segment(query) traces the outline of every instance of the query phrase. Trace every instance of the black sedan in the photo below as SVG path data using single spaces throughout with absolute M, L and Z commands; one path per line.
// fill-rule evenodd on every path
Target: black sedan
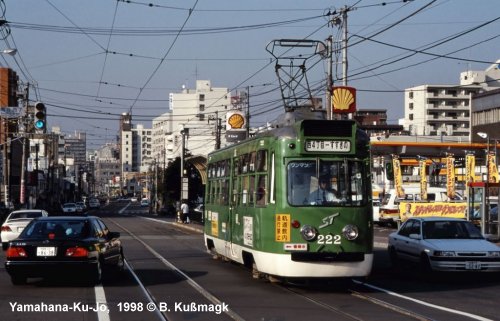
M 119 271 L 124 270 L 124 257 L 119 232 L 110 232 L 102 220 L 97 217 L 59 216 L 61 217 L 42 217 L 32 220 L 17 239 L 10 241 L 6 254 L 5 268 L 9 274 L 14 285 L 25 284 L 28 277 L 49 277 L 62 276 L 71 274 L 72 278 L 80 279 L 84 277 L 93 284 L 97 284 L 101 282 L 104 267 L 108 266 Z

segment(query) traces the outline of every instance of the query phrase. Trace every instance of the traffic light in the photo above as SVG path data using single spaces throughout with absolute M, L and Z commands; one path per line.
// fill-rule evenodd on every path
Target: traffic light
M 34 126 L 37 131 L 41 132 L 45 132 L 46 130 L 46 109 L 44 104 L 40 102 L 36 102 L 35 105 L 35 111 Z

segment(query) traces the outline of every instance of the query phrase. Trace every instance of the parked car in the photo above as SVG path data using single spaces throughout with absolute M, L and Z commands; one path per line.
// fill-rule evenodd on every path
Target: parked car
M 500 271 L 500 248 L 483 237 L 479 229 L 469 221 L 456 218 L 430 217 L 414 217 L 408 219 L 397 232 L 391 233 L 388 238 L 388 248 L 390 259 L 396 267 L 401 260 L 418 263 L 424 271 L 471 271 L 494 272 Z
M 64 203 L 62 207 L 63 213 L 68 214 L 75 214 L 77 211 L 77 207 L 75 203 Z
M 2 246 L 3 250 L 6 250 L 8 246 L 8 242 L 18 237 L 19 235 L 32 219 L 43 216 L 48 216 L 48 212 L 44 210 L 36 209 L 31 210 L 22 210 L 14 211 L 10 213 L 1 227 L 1 234 Z
M 134 203 L 138 202 L 138 198 L 134 196 L 133 195 L 130 199 L 130 201 Z
M 384 197 L 381 202 L 379 209 L 379 221 L 381 225 L 388 224 L 396 226 L 400 216 L 400 210 L 399 208 L 400 202 L 407 201 L 413 202 L 416 201 L 421 201 L 420 192 L 420 187 L 405 187 L 404 190 L 405 194 L 403 198 L 398 198 L 395 189 L 391 189 Z M 429 187 L 427 191 L 427 200 L 430 202 L 446 202 L 451 200 L 448 197 L 446 188 L 436 187 Z M 458 201 L 463 199 L 461 195 L 457 193 L 454 200 Z
M 124 269 L 124 256 L 119 232 L 110 232 L 102 220 L 97 217 L 69 216 L 59 216 L 57 217 L 42 217 L 32 220 L 16 240 L 10 241 L 6 254 L 5 267 L 14 285 L 25 284 L 28 277 L 53 277 L 58 278 L 71 272 L 72 277 L 85 277 L 93 284 L 101 283 L 104 267 L 108 266 L 120 271 Z
M 149 206 L 150 202 L 149 203 L 149 199 L 145 198 L 144 197 L 141 201 L 140 205 L 143 207 L 145 207 Z
M 98 199 L 90 199 L 89 202 L 89 208 L 94 209 L 99 209 L 100 207 L 100 203 Z

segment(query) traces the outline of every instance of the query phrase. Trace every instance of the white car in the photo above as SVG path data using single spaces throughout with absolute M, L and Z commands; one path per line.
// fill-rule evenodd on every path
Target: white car
M 65 203 L 62 207 L 63 213 L 68 214 L 72 214 L 77 212 L 77 205 L 74 203 Z
M 479 229 L 469 221 L 456 218 L 432 217 L 412 217 L 407 220 L 398 231 L 390 234 L 388 238 L 388 247 L 389 255 L 393 265 L 397 266 L 401 259 L 419 264 L 424 272 L 437 271 L 469 271 L 496 272 L 500 271 L 500 247 L 490 242 L 483 237 Z
M 89 208 L 91 208 L 95 209 L 95 208 L 99 209 L 100 207 L 100 201 L 97 199 L 90 199 L 89 202 Z
M 5 251 L 8 246 L 8 242 L 13 239 L 17 238 L 22 231 L 33 218 L 44 216 L 48 216 L 48 212 L 44 210 L 36 209 L 31 210 L 19 210 L 11 212 L 4 222 L 1 227 L 1 235 L 2 247 Z

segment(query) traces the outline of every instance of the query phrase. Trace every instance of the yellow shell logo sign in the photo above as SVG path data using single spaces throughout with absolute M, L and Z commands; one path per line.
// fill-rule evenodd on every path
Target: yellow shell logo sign
M 241 129 L 243 126 L 245 122 L 244 118 L 242 115 L 238 114 L 234 114 L 230 116 L 228 120 L 228 124 L 233 128 L 231 129 Z
M 355 89 L 351 87 L 335 87 L 333 91 L 333 96 L 332 105 L 335 112 L 355 112 Z

